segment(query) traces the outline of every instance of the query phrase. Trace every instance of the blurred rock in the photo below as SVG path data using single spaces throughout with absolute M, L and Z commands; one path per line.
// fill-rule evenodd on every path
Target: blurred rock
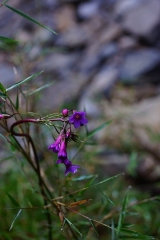
M 123 36 L 119 39 L 118 43 L 118 47 L 119 45 L 120 50 L 127 50 L 135 48 L 138 46 L 137 39 L 134 38 L 129 36 Z
M 155 49 L 140 49 L 142 50 L 133 51 L 128 53 L 125 57 L 121 67 L 120 74 L 121 81 L 128 84 L 133 83 L 139 82 L 140 78 L 144 75 L 151 71 L 154 71 L 155 68 L 160 65 L 160 51 L 158 51 Z M 149 80 L 154 82 L 154 80 L 151 75 Z
M 62 46 L 72 48 L 80 47 L 86 45 L 89 37 L 88 32 L 83 27 L 77 26 L 75 27 L 74 27 L 65 32 L 60 36 L 57 39 L 56 43 L 58 46 Z
M 66 31 L 72 28 L 76 25 L 76 15 L 75 10 L 72 5 L 68 4 L 69 5 L 64 5 L 63 7 L 63 5 L 56 10 L 58 11 L 55 11 L 56 28 L 56 31 L 59 33 Z
M 111 66 L 107 66 L 102 69 L 101 70 L 101 71 L 96 74 L 92 81 L 92 83 L 90 87 L 88 89 L 88 95 L 90 96 L 94 96 L 94 97 L 99 95 L 100 94 L 105 94 L 107 96 L 109 94 L 110 90 L 114 85 L 116 81 L 118 78 L 118 69 L 115 67 Z
M 15 76 L 14 71 L 12 66 L 7 65 L 3 63 L 1 63 L 0 66 L 0 79 L 1 77 L 0 81 L 5 87 L 9 87 L 11 85 L 15 83 Z
M 55 74 L 56 73 L 60 74 L 61 73 L 62 73 L 62 77 L 67 70 L 67 72 L 70 71 L 72 69 L 73 69 L 74 64 L 77 58 L 77 54 L 75 53 L 71 54 L 61 53 L 53 53 L 55 54 L 50 54 L 46 56 L 39 62 L 38 69 L 43 69 L 47 72 Z
M 147 40 L 153 43 L 157 40 L 160 35 L 159 36 L 155 36 L 154 32 L 160 26 L 160 1 L 158 0 L 151 0 L 153 1 L 147 0 L 136 1 L 131 0 L 129 1 L 123 0 L 125 1 L 121 1 L 118 4 L 117 10 L 121 17 L 121 23 L 123 27 L 123 29 L 133 34 L 143 37 Z
M 99 5 L 98 1 L 90 1 L 92 2 L 81 3 L 78 7 L 77 13 L 79 18 L 84 20 L 85 18 L 85 20 L 89 18 L 94 17 L 94 15 L 100 10 L 98 9 Z

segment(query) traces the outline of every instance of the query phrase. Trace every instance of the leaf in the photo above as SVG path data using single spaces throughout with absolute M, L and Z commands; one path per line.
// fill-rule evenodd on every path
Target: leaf
M 0 93 L 0 97 L 5 98 L 8 96 L 4 93 Z
M 3 140 L 8 141 L 6 137 L 4 137 L 0 132 L 0 136 Z
M 1 82 L 0 83 L 0 89 L 4 94 L 6 91 L 6 90 L 4 86 L 3 86 Z
M 22 211 L 22 209 L 20 209 L 12 222 L 9 230 L 10 232 L 11 230 L 12 229 L 15 222 L 18 217 Z
M 53 31 L 53 30 L 48 27 L 44 25 L 32 18 L 28 15 L 21 11 L 10 6 L 6 4 L 4 4 L 5 6 L 16 13 L 29 20 L 30 21 L 31 21 L 36 24 L 42 27 L 43 28 L 44 28 L 50 31 L 55 34 L 57 34 L 57 33 Z
M 120 176 L 125 174 L 123 173 L 119 173 L 121 174 L 118 174 L 109 178 L 106 179 L 100 182 L 90 186 L 91 187 L 96 186 L 103 183 L 114 179 L 115 178 L 116 178 Z
M 10 87 L 5 90 L 8 91 L 9 91 L 16 87 L 17 87 L 25 82 L 26 82 L 32 79 L 33 78 L 34 78 L 41 74 L 43 71 L 37 73 L 33 75 L 32 75 L 29 77 L 19 82 L 18 82 Z
M 104 191 L 100 191 L 102 190 L 96 186 L 95 187 L 104 197 L 104 198 L 114 206 L 115 206 L 115 205 L 111 199 L 102 192 Z
M 40 87 L 33 91 L 28 94 L 30 96 L 42 90 L 51 86 L 54 82 L 50 83 L 49 83 L 41 87 Z
M 101 130 L 112 122 L 112 120 L 110 120 L 104 123 L 98 127 L 96 128 L 87 135 L 87 139 L 88 138 L 92 137 L 95 133 Z
M 15 207 L 20 207 L 19 203 L 6 191 L 2 188 L 0 188 L 0 189 L 4 191 L 11 201 Z
M 2 36 L 0 36 L 0 41 L 5 42 L 3 43 L 11 44 L 15 45 L 19 43 L 20 42 L 14 39 L 10 38 L 9 38 Z
M 99 235 L 95 226 L 94 222 L 91 220 L 90 221 L 91 225 L 92 225 L 97 236 L 99 239 Z
M 19 97 L 18 90 L 17 90 L 16 103 L 15 107 L 17 111 L 19 108 Z
M 119 237 L 121 229 L 124 219 L 126 207 L 127 207 L 128 193 L 129 187 L 127 191 L 127 192 L 124 198 L 121 211 L 120 213 L 117 229 L 117 233 L 116 231 L 117 239 Z
M 124 239 L 124 238 L 129 239 L 127 238 L 132 239 L 137 239 L 152 240 L 150 239 L 154 240 L 155 238 L 151 236 L 144 235 L 138 232 L 131 230 L 123 228 L 121 228 L 121 233 L 129 234 L 127 235 L 122 235 L 118 237 Z
M 86 176 L 87 175 L 83 175 L 77 178 L 73 178 L 72 181 L 80 181 L 84 180 L 89 179 L 95 176 L 96 175 L 92 175 Z
M 65 218 L 65 219 L 74 230 L 82 237 L 82 233 L 77 229 L 73 223 L 68 220 L 70 219 Z

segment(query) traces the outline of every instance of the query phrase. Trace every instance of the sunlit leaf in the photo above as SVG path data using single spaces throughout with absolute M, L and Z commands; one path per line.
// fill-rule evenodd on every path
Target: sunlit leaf
M 87 175 L 89 176 L 85 175 L 83 175 L 77 178 L 73 178 L 72 181 L 80 181 L 84 180 L 89 179 L 95 176 L 96 175 Z
M 9 230 L 10 232 L 11 230 L 12 229 L 14 224 L 16 220 L 19 216 L 22 211 L 22 209 L 20 209 L 12 222 Z

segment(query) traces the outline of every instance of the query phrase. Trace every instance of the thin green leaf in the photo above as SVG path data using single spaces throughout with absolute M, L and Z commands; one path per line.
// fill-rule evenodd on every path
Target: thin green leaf
M 0 132 L 0 136 L 3 140 L 8 141 L 6 137 L 4 137 Z
M 116 231 L 117 239 L 119 237 L 122 226 L 124 220 L 126 208 L 127 206 L 128 197 L 128 193 L 129 187 L 123 201 L 122 208 L 120 213 L 117 229 L 117 233 Z
M 40 87 L 33 91 L 28 94 L 30 96 L 42 90 L 51 86 L 54 82 L 50 83 L 49 83 L 41 87 Z
M 8 96 L 4 93 L 0 93 L 0 97 L 5 98 Z
M 70 193 L 68 194 L 70 195 L 74 193 L 83 191 L 89 188 L 94 187 L 98 185 L 106 182 L 114 179 L 115 178 L 120 177 L 118 176 L 124 175 L 124 173 L 120 173 L 120 174 L 114 176 L 106 179 L 100 182 L 93 185 L 88 186 L 83 188 Z
M 109 178 L 106 179 L 102 181 L 91 186 L 89 187 L 97 186 L 98 185 L 106 182 L 114 179 L 115 178 L 119 177 L 120 176 L 125 174 L 123 173 L 119 173 L 121 174 L 118 174 Z
M 95 133 L 101 130 L 105 127 L 109 125 L 112 121 L 113 120 L 110 120 L 104 123 L 98 127 L 96 128 L 87 135 L 87 139 L 88 138 L 92 137 Z
M 94 222 L 90 219 L 90 222 L 92 226 L 93 227 L 96 234 L 99 239 L 99 235 L 95 226 Z
M 55 34 L 57 34 L 57 33 L 53 31 L 53 30 L 48 27 L 44 25 L 32 18 L 28 15 L 21 11 L 10 6 L 6 4 L 5 5 L 5 6 L 16 13 L 29 20 L 30 21 L 31 21 L 36 24 L 42 27 L 43 28 L 44 28 L 50 31 Z
M 82 233 L 77 229 L 73 223 L 68 220 L 70 219 L 65 218 L 65 219 L 74 230 L 82 237 Z
M 29 77 L 19 82 L 18 82 L 10 87 L 5 90 L 8 91 L 9 91 L 16 87 L 17 87 L 25 82 L 26 82 L 36 77 L 42 73 L 44 71 L 42 71 L 37 73 L 33 75 L 32 75 Z
M 5 0 L 4 3 L 3 1 L 1 5 L 3 5 L 9 1 L 10 0 Z
M 95 176 L 96 175 L 92 175 L 86 176 L 87 175 L 83 175 L 77 178 L 73 178 L 72 181 L 80 181 L 84 180 L 89 179 Z
M 20 42 L 14 39 L 10 38 L 9 38 L 2 36 L 0 36 L 0 41 L 1 41 L 8 44 L 17 44 Z
M 10 232 L 11 230 L 12 229 L 14 224 L 16 220 L 19 216 L 22 211 L 22 209 L 20 209 L 12 222 L 9 230 Z
M 131 239 L 149 239 L 147 240 L 152 239 L 156 239 L 154 237 L 141 234 L 141 233 L 131 230 L 123 228 L 121 228 L 121 233 L 124 233 L 129 235 L 127 236 Z M 122 238 L 126 235 L 123 235 L 119 237 L 119 238 L 123 237 Z
M 17 111 L 19 108 L 19 97 L 18 90 L 17 90 L 16 103 L 16 104 L 15 106 Z
M 86 143 L 86 142 L 88 139 L 89 138 L 93 136 L 94 134 L 100 130 L 101 130 L 105 127 L 111 123 L 111 120 L 108 121 L 104 123 L 98 127 L 96 128 L 88 134 L 82 143 L 79 147 L 77 151 L 73 157 L 72 156 L 72 160 L 73 162 L 73 158 L 74 160 L 78 154 L 83 147 Z
M 115 206 L 115 205 L 111 199 L 102 192 L 104 191 L 100 191 L 102 190 L 96 186 L 95 188 L 104 196 L 104 198 L 114 206 Z
M 6 90 L 2 83 L 0 81 L 0 89 L 4 94 L 6 91 Z
M 20 207 L 19 203 L 6 191 L 2 188 L 0 188 L 0 189 L 4 191 L 14 205 L 16 207 Z

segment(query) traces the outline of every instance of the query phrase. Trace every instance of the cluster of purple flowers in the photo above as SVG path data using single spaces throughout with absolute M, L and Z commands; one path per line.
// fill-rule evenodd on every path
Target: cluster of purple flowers
M 63 128 L 61 132 L 53 144 L 51 144 L 48 148 L 52 150 L 54 152 L 58 154 L 58 160 L 55 162 L 58 164 L 62 163 L 66 166 L 65 174 L 66 176 L 69 172 L 74 173 L 76 173 L 79 166 L 77 165 L 73 165 L 71 161 L 69 159 L 68 161 L 67 152 L 67 144 L 70 138 L 72 138 L 72 132 L 71 125 L 73 124 L 75 128 L 79 128 L 79 127 L 87 124 L 88 122 L 88 121 L 85 116 L 86 116 L 86 112 L 70 111 L 68 109 L 64 109 L 62 112 L 62 115 L 65 120 L 65 123 Z M 69 117 L 69 112 L 72 112 L 72 115 L 70 116 Z M 68 124 L 70 126 L 67 128 Z

